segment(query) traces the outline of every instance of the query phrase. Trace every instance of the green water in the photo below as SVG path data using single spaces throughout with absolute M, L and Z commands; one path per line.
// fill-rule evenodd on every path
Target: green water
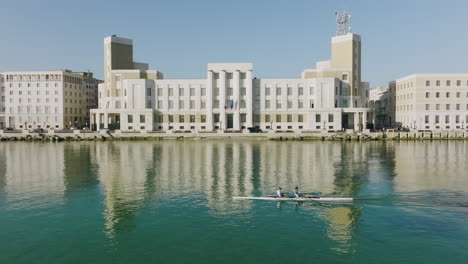
M 284 263 L 468 263 L 468 142 L 458 141 L 423 142 L 369 142 L 365 143 L 204 141 L 184 142 L 51 143 L 0 143 L 0 263 Z M 268 201 L 232 201 L 232 196 L 273 194 L 278 185 L 289 191 L 298 185 L 303 192 L 356 198 L 352 204 L 280 203 Z

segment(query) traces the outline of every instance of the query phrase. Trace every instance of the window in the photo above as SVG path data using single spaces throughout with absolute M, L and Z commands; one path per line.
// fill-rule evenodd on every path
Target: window
M 190 123 L 195 123 L 195 115 L 190 115 Z
M 298 108 L 301 109 L 303 108 L 303 101 L 301 98 L 298 102 Z
M 281 109 L 281 100 L 277 100 L 276 103 L 276 107 L 277 109 Z
M 228 87 L 227 90 L 227 96 L 232 96 L 233 94 L 233 88 L 232 87 Z
M 241 72 L 240 75 L 240 79 L 246 79 L 246 73 Z
M 461 86 L 461 80 L 457 80 L 457 86 Z
M 321 118 L 320 114 L 316 114 L 315 119 L 315 120 L 317 123 L 321 122 Z
M 190 100 L 190 109 L 195 109 L 195 100 Z
M 241 114 L 240 117 L 240 121 L 241 123 L 245 123 L 246 121 L 246 114 Z
M 456 104 L 456 110 L 460 110 L 460 104 Z
M 206 109 L 206 101 L 202 100 L 204 101 L 201 101 L 200 105 L 201 109 Z
M 450 110 L 450 104 L 446 104 L 446 110 Z
M 152 89 L 151 88 L 147 88 L 146 91 L 146 96 L 151 96 L 151 91 Z
M 151 99 L 148 99 L 146 103 L 146 108 L 152 108 L 152 103 Z
M 233 73 L 231 73 L 227 72 L 226 75 L 226 79 L 233 79 Z
M 265 108 L 268 109 L 270 108 L 270 100 L 265 100 Z
M 342 79 L 343 81 L 347 81 L 348 79 L 348 74 L 342 74 Z
M 271 88 L 267 87 L 265 89 L 265 94 L 266 96 L 270 95 L 270 89 Z
M 436 104 L 436 110 L 440 110 L 440 104 Z
M 173 96 L 173 88 L 169 88 L 168 91 L 168 96 Z
M 215 79 L 219 79 L 219 73 L 213 73 L 213 78 Z
M 276 117 L 276 122 L 281 122 L 281 114 L 277 114 Z
M 439 98 L 440 96 L 440 92 L 436 92 L 436 98 Z
M 179 96 L 184 96 L 184 88 L 179 88 Z
M 315 90 L 313 86 L 311 86 L 310 89 L 310 95 L 314 95 Z M 346 93 L 346 95 L 347 95 L 347 94 Z
M 426 98 L 430 98 L 430 92 L 426 92 Z
M 168 121 L 170 122 L 174 122 L 173 115 L 168 115 Z
M 430 110 L 430 104 L 426 104 L 425 108 L 427 109 L 425 110 Z
M 127 119 L 128 117 L 128 123 L 133 123 L 133 115 L 128 115 Z
M 202 123 L 206 123 L 206 115 L 201 115 L 201 121 Z
M 190 88 L 190 96 L 195 96 L 195 88 Z
M 328 122 L 334 122 L 334 115 L 333 114 L 329 114 L 328 117 Z
M 298 95 L 303 95 L 303 87 L 299 87 L 298 90 Z
M 445 117 L 445 123 L 450 123 L 450 117 L 451 116 L 447 115 Z
M 435 118 L 435 123 L 439 124 L 438 123 L 440 122 L 439 115 L 436 115 Z
M 214 94 L 215 96 L 219 96 L 219 91 L 220 89 L 219 88 L 215 88 L 214 90 Z
M 456 97 L 459 98 L 460 98 L 461 94 L 460 92 L 456 92 Z
M 425 115 L 425 123 L 428 124 L 429 122 L 429 115 Z
M 206 88 L 201 88 L 201 96 L 206 96 Z
M 281 87 L 277 87 L 276 90 L 276 95 L 281 95 Z
M 289 100 L 287 102 L 287 108 L 290 108 L 288 109 L 292 108 L 292 102 L 293 101 Z
M 456 117 L 455 122 L 456 123 L 460 123 L 460 116 L 458 115 L 454 116 Z
M 163 108 L 163 101 L 162 100 L 158 100 L 157 102 L 158 106 L 157 107 L 159 108 Z
M 219 108 L 220 107 L 219 104 L 219 100 L 215 100 L 213 106 L 213 108 Z
M 292 122 L 292 114 L 288 114 L 287 117 L 287 122 L 290 123 Z
M 314 108 L 314 100 L 310 100 L 310 108 Z M 347 103 L 347 100 L 346 101 Z
M 450 92 L 446 92 L 446 97 L 449 98 L 450 98 Z
M 179 123 L 184 123 L 184 115 L 179 115 Z
M 298 117 L 298 122 L 302 122 L 300 123 L 304 122 L 303 115 L 304 114 L 299 114 Z
M 446 86 L 450 86 L 451 84 L 450 80 L 447 80 L 446 82 Z
M 287 87 L 287 95 L 292 95 L 292 87 Z
M 158 96 L 163 96 L 163 89 L 162 88 L 158 88 L 157 90 L 158 92 Z
M 240 103 L 240 108 L 246 108 L 246 101 L 245 100 L 241 100 Z
M 428 80 L 426 80 L 426 86 L 430 86 L 430 81 Z
M 241 89 L 241 96 L 245 96 L 246 94 L 246 89 L 247 88 L 243 87 Z
M 265 116 L 265 122 L 270 122 L 270 116 L 271 115 L 267 114 Z
M 140 123 L 145 123 L 145 115 L 140 115 Z
M 168 109 L 173 109 L 174 108 L 173 101 L 174 100 L 169 100 L 168 103 Z
M 183 100 L 179 100 L 179 109 L 183 109 L 184 107 L 184 101 Z

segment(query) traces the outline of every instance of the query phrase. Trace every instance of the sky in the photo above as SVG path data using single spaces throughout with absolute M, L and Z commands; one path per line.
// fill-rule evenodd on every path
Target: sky
M 163 72 L 165 78 L 206 78 L 207 63 L 226 62 L 250 62 L 254 64 L 253 76 L 260 78 L 300 78 L 302 70 L 314 68 L 317 61 L 330 59 L 330 40 L 336 33 L 335 11 L 346 9 L 352 16 L 351 22 L 352 32 L 362 35 L 362 80 L 370 82 L 371 87 L 386 84 L 390 81 L 414 73 L 455 73 L 468 72 L 468 0 L 424 0 L 316 0 L 210 0 L 124 1 L 90 0 L 70 1 L 66 0 L 28 1 L 18 0 L 12 1 L 0 0 L 1 11 L 0 16 L 1 33 L 0 44 L 0 72 L 57 69 L 69 69 L 75 71 L 92 71 L 98 79 L 103 77 L 103 38 L 114 34 L 134 40 L 134 61 L 149 63 L 151 69 Z

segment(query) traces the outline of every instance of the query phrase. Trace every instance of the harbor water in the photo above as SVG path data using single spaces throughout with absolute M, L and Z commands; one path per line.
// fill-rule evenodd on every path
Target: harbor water
M 468 263 L 468 141 L 285 142 L 236 140 L 198 140 L 191 141 L 81 142 L 55 143 L 6 142 L 0 143 L 0 263 L 272 263 Z M 253 201 L 234 201 L 232 196 L 253 196 L 272 195 L 279 186 L 290 193 L 297 185 L 304 194 L 331 197 L 354 197 L 353 203 L 340 203 Z

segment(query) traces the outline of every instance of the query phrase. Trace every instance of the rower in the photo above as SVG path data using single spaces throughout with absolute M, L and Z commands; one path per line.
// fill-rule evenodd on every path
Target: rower
M 282 189 L 280 186 L 277 191 L 277 195 L 279 198 L 283 198 L 284 196 L 284 192 L 283 194 Z
M 297 186 L 296 186 L 294 190 L 295 199 L 296 198 L 300 198 L 301 196 L 299 192 L 299 190 Z

